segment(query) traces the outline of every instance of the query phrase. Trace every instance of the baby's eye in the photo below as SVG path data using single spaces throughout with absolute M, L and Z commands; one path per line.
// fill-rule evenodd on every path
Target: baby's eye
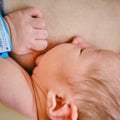
M 82 52 L 86 49 L 84 48 L 83 48 L 80 50 L 80 54 L 82 54 Z

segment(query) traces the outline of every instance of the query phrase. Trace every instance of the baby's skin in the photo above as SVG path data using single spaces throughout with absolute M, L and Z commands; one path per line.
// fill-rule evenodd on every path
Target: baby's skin
M 112 85 L 114 79 L 111 79 L 120 75 L 120 55 L 111 51 L 107 50 L 98 49 L 84 42 L 84 40 L 77 36 L 73 39 L 72 43 L 66 43 L 59 45 L 52 49 L 42 56 L 39 56 L 36 61 L 36 67 L 34 68 L 32 76 L 30 77 L 27 72 L 23 71 L 25 70 L 19 66 L 15 61 L 10 58 L 4 59 L 0 59 L 1 68 L 0 73 L 1 78 L 0 81 L 0 101 L 4 103 L 22 113 L 34 119 L 38 119 L 49 120 L 47 119 L 56 120 L 77 120 L 78 115 L 79 117 L 78 107 L 75 100 L 76 96 L 73 94 L 74 89 L 70 88 L 67 80 L 73 80 L 77 82 L 81 77 L 92 69 L 93 69 L 97 64 L 99 68 L 102 68 L 102 72 L 105 73 L 105 77 L 110 79 L 109 83 Z M 117 83 L 116 87 L 112 86 L 116 90 L 114 91 L 119 91 L 119 81 L 115 81 L 114 83 Z M 113 71 L 116 71 L 112 78 Z M 120 95 L 115 94 L 117 98 Z M 119 117 L 119 114 L 117 115 L 113 117 Z M 81 86 L 81 89 L 85 88 Z M 112 110 L 115 108 L 113 106 Z M 110 64 L 114 62 L 114 64 Z M 7 68 L 4 66 L 8 66 Z M 96 90 L 99 88 L 95 88 Z
M 10 35 L 12 44 L 13 47 L 12 52 L 19 55 L 26 54 L 32 52 L 34 50 L 40 51 L 41 50 L 45 49 L 47 47 L 47 43 L 46 38 L 47 40 L 48 33 L 45 27 L 45 20 L 43 19 L 43 15 L 41 11 L 39 9 L 32 7 L 24 9 L 23 9 L 16 12 L 11 13 L 7 15 L 4 17 L 9 28 Z
M 111 118 L 115 120 L 119 120 L 120 116 L 120 96 L 117 91 L 120 91 L 120 54 L 116 53 L 109 50 L 102 49 L 98 49 L 92 46 L 79 37 L 75 37 L 72 43 L 67 43 L 59 45 L 49 51 L 44 55 L 36 60 L 37 65 L 33 71 L 32 77 L 36 98 L 38 114 L 39 118 L 43 118 L 47 120 L 47 116 L 52 120 L 78 120 L 78 116 L 80 120 L 105 120 L 111 120 Z

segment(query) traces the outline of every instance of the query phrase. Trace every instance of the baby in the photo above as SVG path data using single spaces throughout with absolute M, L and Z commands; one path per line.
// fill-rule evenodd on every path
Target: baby
M 14 61 L 10 58 L 4 59 L 0 59 L 1 66 L 9 66 L 0 71 L 1 78 L 0 81 L 0 100 L 4 103 L 8 105 L 22 113 L 34 119 L 40 120 L 50 120 L 48 119 L 55 120 L 119 120 L 120 116 L 120 93 L 119 95 L 120 87 L 120 55 L 111 51 L 107 50 L 98 49 L 89 45 L 79 37 L 75 37 L 72 43 L 65 43 L 57 46 L 49 51 L 44 55 L 37 58 L 36 62 L 36 66 L 31 77 Z
M 53 120 L 78 120 L 76 119 L 83 120 L 119 120 L 120 116 L 120 93 L 119 95 L 120 87 L 120 55 L 117 54 L 111 51 L 98 49 L 91 47 L 86 43 L 78 37 L 73 39 L 73 44 L 63 44 L 58 46 L 47 52 L 44 56 L 37 59 L 37 65 L 33 72 L 33 76 L 32 74 L 34 93 L 35 93 L 38 113 L 39 118 L 47 120 L 46 116 Z

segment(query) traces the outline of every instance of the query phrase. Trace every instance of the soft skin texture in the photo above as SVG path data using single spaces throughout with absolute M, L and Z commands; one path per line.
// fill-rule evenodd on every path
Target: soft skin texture
M 33 72 L 32 78 L 35 82 L 35 86 L 38 109 L 40 111 L 42 111 L 42 115 L 39 111 L 39 117 L 42 118 L 46 115 L 45 111 L 47 111 L 49 117 L 53 120 L 77 120 L 78 115 L 80 120 L 94 120 L 119 120 L 120 116 L 120 110 L 119 105 L 120 107 L 119 99 L 120 101 L 120 95 L 118 94 L 120 82 L 120 55 L 111 51 L 107 50 L 97 49 L 91 46 L 84 42 L 81 38 L 76 37 L 73 42 L 73 44 L 65 44 L 59 45 L 46 53 L 44 56 L 38 58 L 36 62 L 37 66 Z M 68 108 L 65 109 L 63 108 L 68 105 Z M 46 103 L 46 95 L 48 103 Z M 40 97 L 39 95 L 43 96 L 45 97 Z M 80 92 L 75 92 L 78 90 Z M 44 107 L 46 105 L 47 109 Z M 40 106 L 38 106 L 41 105 L 41 109 Z M 51 92 L 53 93 L 48 93 Z
M 57 44 L 65 42 L 70 40 L 72 36 L 79 35 L 84 39 L 90 43 L 98 47 L 99 48 L 109 49 L 118 52 L 120 51 L 120 11 L 120 1 L 118 0 L 90 0 L 51 0 L 47 1 L 39 0 L 29 0 L 25 1 L 13 0 L 12 5 L 10 0 L 5 0 L 5 11 L 6 13 L 10 13 L 19 9 L 24 8 L 31 6 L 34 6 L 38 8 L 42 11 L 47 25 L 47 29 L 49 34 L 48 39 L 49 43 L 49 47 L 51 47 Z M 35 57 L 39 55 L 39 53 L 33 52 L 34 53 L 22 56 L 15 56 L 15 60 L 16 59 L 23 65 L 27 68 L 32 68 L 34 65 Z
M 90 115 L 94 115 L 92 117 L 85 114 L 85 117 L 91 117 L 91 119 L 103 120 L 104 117 L 106 120 L 110 120 L 111 116 L 116 120 L 118 120 L 120 114 L 119 103 L 120 97 L 117 93 L 120 89 L 120 69 L 120 58 L 119 54 L 107 50 L 97 49 L 88 44 L 78 37 L 75 37 L 72 43 L 66 43 L 57 46 L 49 51 L 44 55 L 37 58 L 36 62 L 36 66 L 33 71 L 31 78 L 28 73 L 22 68 L 13 60 L 10 58 L 4 59 L 0 59 L 0 65 L 1 63 L 0 72 L 1 77 L 0 82 L 0 101 L 15 109 L 23 114 L 27 115 L 33 119 L 41 119 L 48 120 L 49 118 L 53 120 L 76 120 L 82 113 L 82 109 L 87 105 L 91 111 Z M 100 86 L 92 84 L 86 84 L 86 76 L 90 75 L 94 78 L 98 80 L 100 84 L 105 78 L 105 82 L 107 86 Z M 94 110 L 92 111 L 91 105 L 80 101 L 83 99 L 83 101 L 85 97 L 87 100 L 98 100 L 96 105 L 93 101 L 93 105 L 97 106 L 103 109 L 98 109 L 97 114 Z M 110 95 L 106 93 L 109 89 Z M 87 79 L 87 83 L 92 79 Z M 76 93 L 76 88 L 78 88 L 78 93 Z M 92 99 L 87 99 L 91 96 L 92 96 Z M 86 94 L 86 90 L 88 90 L 88 94 Z M 100 95 L 96 99 L 96 95 Z M 81 96 L 81 99 L 79 100 L 79 96 Z M 86 111 L 89 113 L 89 110 Z M 93 114 L 96 113 L 96 115 Z
M 25 56 L 25 55 L 30 53 L 34 53 L 34 51 L 40 51 L 44 50 L 47 46 L 48 42 L 47 41 L 48 33 L 45 27 L 45 21 L 43 17 L 43 15 L 40 10 L 34 7 L 28 7 L 30 8 L 23 9 L 9 14 L 4 16 L 6 23 L 8 27 L 12 44 L 12 51 L 10 55 L 14 58 L 17 58 L 14 56 L 19 56 L 18 62 L 21 63 L 19 60 L 24 62 L 24 60 L 28 61 L 26 60 L 28 59 L 23 59 L 23 61 L 21 55 Z M 26 61 L 24 66 L 25 68 L 27 64 L 27 63 Z M 31 58 L 31 63 L 35 63 L 34 62 Z M 35 64 L 31 64 L 32 67 Z M 35 58 L 33 57 L 32 57 L 33 59 Z M 30 66 L 29 68 L 31 68 Z
M 33 7 L 29 7 L 31 8 L 28 8 L 14 12 L 4 17 L 9 28 L 10 35 L 13 48 L 12 47 L 12 52 L 16 54 L 21 55 L 29 53 L 35 50 L 39 51 L 45 49 L 47 46 L 47 41 L 46 41 L 48 34 L 47 30 L 45 28 L 45 22 L 43 18 L 43 16 L 39 9 Z
M 32 117 L 30 118 L 35 118 L 36 114 L 35 113 L 35 105 L 33 97 L 33 94 L 30 80 L 31 81 L 30 77 L 26 71 L 22 68 L 13 60 L 9 57 L 6 59 L 0 59 L 0 91 L 0 102 L 10 107 L 23 114 Z

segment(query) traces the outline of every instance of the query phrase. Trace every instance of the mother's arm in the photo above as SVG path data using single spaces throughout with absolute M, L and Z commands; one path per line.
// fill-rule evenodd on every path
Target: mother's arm
M 33 92 L 32 88 L 31 81 L 30 77 L 27 72 L 23 71 L 25 70 L 19 66 L 15 61 L 8 57 L 7 59 L 0 59 L 0 103 L 6 104 L 8 106 L 18 111 L 23 114 L 28 116 L 32 118 L 35 118 L 36 116 L 36 108 L 34 100 Z
M 26 116 L 19 113 L 15 111 L 7 106 L 0 103 L 0 119 L 3 120 L 10 120 L 8 119 L 17 120 L 32 120 L 34 119 L 30 119 L 29 117 L 26 117 Z

